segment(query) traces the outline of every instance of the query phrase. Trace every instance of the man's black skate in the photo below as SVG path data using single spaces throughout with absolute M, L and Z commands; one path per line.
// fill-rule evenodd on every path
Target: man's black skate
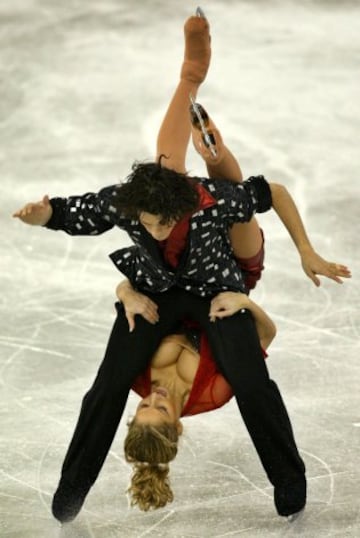
M 62 479 L 54 495 L 52 503 L 52 511 L 53 515 L 59 522 L 64 523 L 72 521 L 77 516 L 81 509 L 87 494 L 90 488 L 77 488 L 73 486 L 68 482 Z
M 307 489 L 305 476 L 303 478 L 283 486 L 277 486 L 274 490 L 274 501 L 278 514 L 285 517 L 288 517 L 289 521 L 294 520 L 298 517 L 304 508 L 306 503 L 306 491 Z

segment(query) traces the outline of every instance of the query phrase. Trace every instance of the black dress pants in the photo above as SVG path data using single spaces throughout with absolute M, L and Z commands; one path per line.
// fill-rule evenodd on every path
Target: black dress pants
M 176 329 L 178 321 L 186 317 L 199 322 L 207 334 L 214 357 L 219 369 L 232 386 L 241 414 L 269 479 L 274 486 L 286 485 L 303 477 L 305 469 L 297 449 L 287 412 L 276 384 L 270 379 L 262 354 L 254 322 L 251 313 L 245 310 L 225 319 L 209 322 L 209 312 L 210 300 L 196 296 L 178 288 L 173 288 L 163 293 L 147 295 L 158 304 L 159 322 L 153 326 L 140 316 L 136 316 L 136 328 L 130 333 L 122 304 L 117 304 L 117 317 L 112 330 L 104 357 L 92 386 L 83 399 L 80 414 L 62 469 L 62 478 L 76 489 L 87 491 L 96 480 L 110 448 L 124 410 L 130 389 L 135 379 L 148 365 L 162 338 Z

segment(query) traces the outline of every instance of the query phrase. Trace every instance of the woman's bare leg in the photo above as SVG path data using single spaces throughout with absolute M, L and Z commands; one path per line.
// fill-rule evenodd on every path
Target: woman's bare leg
M 186 173 L 185 161 L 191 130 L 188 113 L 189 107 L 189 94 L 196 96 L 199 86 L 205 79 L 210 62 L 211 53 L 209 27 L 207 19 L 202 16 L 193 16 L 187 20 L 184 27 L 185 41 L 185 53 L 180 75 L 180 80 L 166 112 L 159 131 L 157 142 L 157 159 L 162 155 L 167 156 L 162 161 L 162 165 L 182 173 Z
M 194 146 L 197 151 L 205 161 L 209 177 L 214 178 L 221 178 L 236 182 L 241 182 L 243 178 L 240 166 L 234 155 L 224 143 L 220 133 L 211 119 L 207 114 L 206 128 L 213 140 L 216 150 L 216 156 L 214 157 L 204 140 L 201 130 L 192 124 L 191 131 Z M 245 262 L 245 259 L 254 257 L 262 249 L 263 243 L 263 236 L 255 217 L 248 223 L 244 223 L 234 224 L 229 232 L 232 246 L 235 256 Z
M 184 27 L 185 43 L 184 59 L 181 70 L 180 80 L 166 112 L 158 134 L 157 145 L 157 159 L 162 155 L 167 156 L 162 161 L 162 165 L 182 173 L 186 172 L 185 162 L 187 149 L 191 133 L 191 127 L 188 114 L 190 93 L 195 99 L 199 88 L 206 76 L 210 61 L 211 55 L 209 25 L 207 20 L 200 16 L 193 16 L 187 20 Z M 235 255 L 240 258 L 250 258 L 259 252 L 263 242 L 261 232 L 255 219 L 246 224 L 235 224 L 231 229 L 230 234 Z M 203 157 L 206 163 L 210 177 L 222 177 L 235 181 L 242 181 L 242 174 L 238 162 L 230 151 L 223 143 L 220 134 L 214 126 L 218 149 L 218 155 L 216 160 L 205 153 Z
M 231 244 L 236 258 L 238 258 L 240 264 L 245 263 L 246 259 L 256 256 L 263 247 L 263 235 L 255 216 L 247 223 L 238 223 L 233 225 L 229 232 Z

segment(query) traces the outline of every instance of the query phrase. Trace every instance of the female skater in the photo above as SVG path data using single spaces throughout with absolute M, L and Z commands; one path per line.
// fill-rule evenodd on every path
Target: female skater
M 145 372 L 137 378 L 132 388 L 143 398 L 139 404 L 134 418 L 128 425 L 128 432 L 124 444 L 126 460 L 133 465 L 133 473 L 129 490 L 132 506 L 137 505 L 140 509 L 145 511 L 162 507 L 173 500 L 173 493 L 170 487 L 169 476 L 169 462 L 175 458 L 178 448 L 178 439 L 183 430 L 180 417 L 202 413 L 216 409 L 228 402 L 233 395 L 231 387 L 217 369 L 205 334 L 194 326 L 185 323 L 179 332 L 168 336 L 161 343 Z M 275 336 L 275 325 L 266 313 L 246 295 L 241 293 L 226 292 L 219 295 L 212 301 L 210 313 L 213 319 L 229 316 L 241 309 L 247 309 L 253 315 L 260 343 L 264 353 Z M 138 295 L 128 282 L 122 282 L 117 289 L 117 295 L 126 308 Z

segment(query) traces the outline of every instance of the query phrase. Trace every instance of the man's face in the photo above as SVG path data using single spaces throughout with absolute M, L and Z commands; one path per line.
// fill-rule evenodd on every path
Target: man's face
M 154 215 L 146 212 L 141 212 L 139 218 L 140 222 L 151 236 L 157 241 L 162 241 L 167 239 L 176 224 L 176 221 L 172 221 L 167 224 L 161 224 L 162 217 L 158 215 Z

